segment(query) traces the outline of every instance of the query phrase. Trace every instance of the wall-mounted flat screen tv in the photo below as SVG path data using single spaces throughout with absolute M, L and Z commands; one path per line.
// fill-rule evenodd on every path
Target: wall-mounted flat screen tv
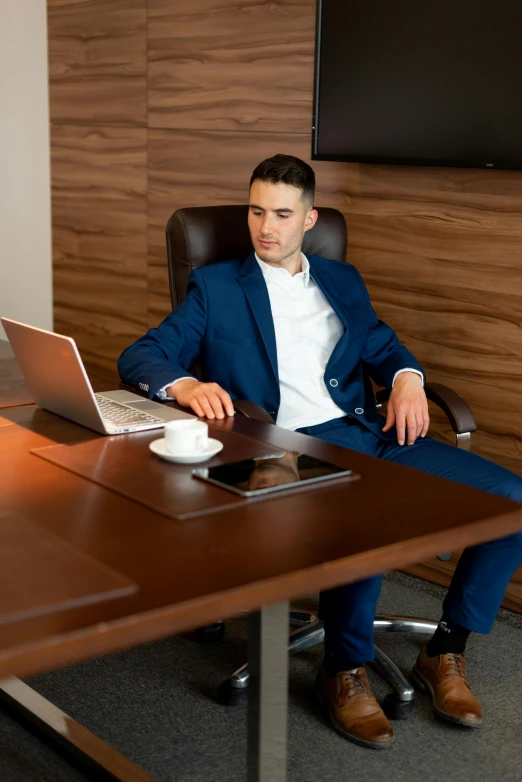
M 312 159 L 407 164 L 522 169 L 522 0 L 323 0 L 318 0 Z

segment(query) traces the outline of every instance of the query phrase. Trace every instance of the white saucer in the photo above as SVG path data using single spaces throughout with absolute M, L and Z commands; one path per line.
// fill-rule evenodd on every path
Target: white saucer
M 165 438 L 161 438 L 151 442 L 149 445 L 151 451 L 162 458 L 170 462 L 184 464 L 198 463 L 209 459 L 221 451 L 223 447 L 223 443 L 215 439 L 209 438 L 207 447 L 203 452 L 179 454 L 172 454 L 167 451 L 165 443 Z

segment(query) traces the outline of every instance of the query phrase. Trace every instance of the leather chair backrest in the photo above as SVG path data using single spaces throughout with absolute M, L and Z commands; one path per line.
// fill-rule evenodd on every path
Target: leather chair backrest
M 192 269 L 216 262 L 246 257 L 252 250 L 247 220 L 248 212 L 248 205 L 225 205 L 206 207 L 194 207 L 177 210 L 169 219 L 166 230 L 168 267 L 172 308 L 176 307 L 186 295 L 188 277 Z M 346 224 L 342 213 L 333 208 L 317 207 L 319 218 L 315 226 L 304 235 L 303 252 L 308 255 L 315 255 L 336 260 L 345 260 L 347 247 L 347 233 Z

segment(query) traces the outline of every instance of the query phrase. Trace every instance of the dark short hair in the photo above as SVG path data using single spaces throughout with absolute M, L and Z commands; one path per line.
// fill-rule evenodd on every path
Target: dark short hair
M 283 154 L 276 154 L 260 163 L 253 171 L 250 181 L 250 188 L 255 180 L 259 180 L 276 184 L 282 183 L 293 186 L 301 190 L 301 200 L 308 200 L 313 206 L 315 194 L 315 175 L 313 169 L 304 161 L 294 156 Z

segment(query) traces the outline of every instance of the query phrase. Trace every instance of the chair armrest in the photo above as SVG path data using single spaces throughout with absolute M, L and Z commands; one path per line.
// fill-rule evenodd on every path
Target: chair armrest
M 468 404 L 460 395 L 450 388 L 442 384 L 429 382 L 425 384 L 425 390 L 427 398 L 439 406 L 447 416 L 453 430 L 456 434 L 471 433 L 477 429 L 477 424 L 472 411 Z M 377 403 L 380 404 L 388 400 L 390 393 L 387 389 L 381 389 L 376 394 Z
M 247 400 L 237 400 L 237 399 L 232 402 L 235 410 L 246 417 L 266 423 L 274 424 L 275 423 L 272 417 L 260 406 Z
M 464 399 L 456 392 L 450 388 L 442 384 L 436 383 L 425 383 L 425 391 L 428 399 L 436 404 L 442 409 L 449 419 L 452 429 L 456 434 L 471 433 L 477 429 L 477 424 L 473 413 L 470 407 Z
M 390 395 L 390 391 L 387 388 L 383 388 L 381 389 L 375 393 L 375 398 L 378 406 L 382 405 L 382 404 L 388 400 Z

